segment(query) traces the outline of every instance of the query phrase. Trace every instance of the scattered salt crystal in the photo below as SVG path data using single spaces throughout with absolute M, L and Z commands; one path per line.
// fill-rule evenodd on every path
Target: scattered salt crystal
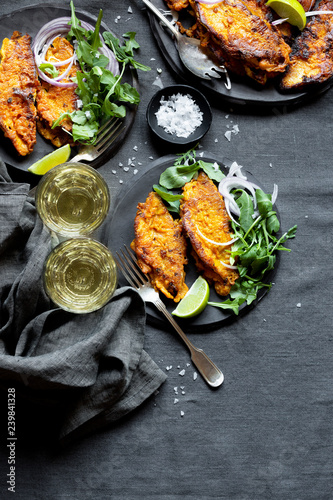
M 174 404 L 177 404 L 179 401 L 179 399 L 175 398 L 174 400 Z
M 131 14 L 133 12 L 131 6 L 129 6 L 127 12 Z
M 122 184 L 123 184 L 123 180 L 119 180 L 119 183 Z
M 203 120 L 203 113 L 201 112 L 199 107 L 195 102 L 190 95 L 183 95 L 178 93 L 173 95 L 171 95 L 167 100 L 163 95 L 160 101 L 160 109 L 155 113 L 157 120 L 157 124 L 164 129 L 167 133 L 181 137 L 187 138 L 200 126 Z
M 129 171 L 129 167 L 124 167 L 124 169 L 122 169 L 126 172 Z
M 154 58 L 149 59 L 152 61 L 153 61 L 157 60 Z
M 162 69 L 161 68 L 157 68 L 157 70 L 156 70 L 158 74 L 161 74 L 162 73 Z
M 142 162 L 138 162 L 138 165 L 141 166 L 142 164 Z
M 178 391 L 178 387 L 176 387 L 178 386 L 174 387 L 174 391 L 177 395 Z
M 194 372 L 193 375 L 193 380 L 196 380 L 197 378 L 197 372 Z
M 138 150 L 138 146 L 135 145 L 133 148 L 134 151 L 137 151 Z
M 153 83 L 153 85 L 160 87 L 161 89 L 165 86 L 164 85 L 160 77 L 158 75 Z
M 272 169 L 273 166 L 272 163 L 269 163 L 269 165 Z
M 224 134 L 228 141 L 232 140 L 231 139 L 231 134 L 232 132 L 228 130 L 229 131 L 224 132 L 226 133 Z
M 181 411 L 180 414 L 182 418 L 184 415 L 184 411 Z
M 190 363 L 186 363 L 186 366 L 189 367 L 190 365 Z
M 133 175 L 135 175 L 139 172 L 137 171 L 139 170 L 135 169 L 134 168 Z
M 123 166 L 123 163 L 119 162 L 118 166 L 119 164 L 119 167 L 121 167 Z
M 233 132 L 236 134 L 240 133 L 239 132 L 239 128 L 237 124 L 233 126 Z
M 301 307 L 301 303 L 297 303 L 297 307 L 300 308 Z
M 184 369 L 180 371 L 179 374 L 180 376 L 184 376 L 185 374 L 185 369 Z
M 152 160 L 155 158 L 152 156 L 150 156 L 149 159 Z
M 168 366 L 167 365 L 166 369 L 168 372 L 171 368 L 172 370 L 172 365 Z
M 218 139 L 216 137 L 214 141 L 216 143 L 218 143 Z
M 116 174 L 116 170 L 112 170 L 112 174 Z
M 185 391 L 182 391 L 181 394 L 184 395 L 186 394 Z

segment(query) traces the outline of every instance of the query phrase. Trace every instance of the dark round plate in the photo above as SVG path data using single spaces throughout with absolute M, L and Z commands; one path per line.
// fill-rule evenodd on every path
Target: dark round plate
M 168 155 L 153 162 L 148 170 L 137 179 L 134 185 L 125 186 L 108 221 L 104 226 L 103 240 L 114 254 L 125 245 L 129 246 L 134 238 L 134 220 L 139 202 L 144 202 L 153 185 L 158 183 L 161 173 L 167 168 L 173 165 L 175 159 L 175 155 Z M 207 306 L 201 314 L 195 317 L 186 319 L 177 318 L 177 322 L 188 331 L 199 332 L 217 328 L 239 317 L 232 312 L 211 306 Z M 147 302 L 147 321 L 158 327 L 164 328 L 168 326 L 168 322 L 160 312 L 152 305 Z M 227 171 L 232 162 L 206 152 L 199 158 L 206 162 L 217 162 L 223 171 Z M 189 288 L 198 276 L 194 263 L 190 260 L 186 268 L 186 283 Z M 245 303 L 241 306 L 239 315 L 243 315 L 255 306 L 266 293 L 266 289 L 261 289 L 256 300 L 249 306 Z M 167 299 L 160 294 L 170 313 L 175 309 L 176 305 L 172 300 Z M 274 270 L 266 275 L 266 281 L 271 282 L 278 266 L 279 258 L 278 253 Z M 221 298 L 216 293 L 211 286 L 210 301 L 220 302 Z M 123 286 L 128 284 L 119 272 L 119 285 Z M 247 177 L 260 186 L 260 183 L 247 171 Z
M 231 90 L 226 89 L 223 76 L 219 79 L 214 78 L 210 80 L 206 80 L 198 78 L 187 70 L 182 63 L 178 55 L 178 51 L 171 35 L 167 28 L 162 26 L 156 16 L 147 8 L 151 29 L 161 52 L 167 63 L 178 77 L 196 87 L 208 96 L 214 98 L 214 105 L 221 103 L 226 103 L 244 106 L 253 106 L 268 107 L 277 106 L 294 105 L 307 100 L 314 96 L 324 92 L 332 85 L 332 81 L 319 87 L 314 91 L 295 93 L 281 93 L 273 83 L 260 88 L 250 80 L 245 78 L 240 78 L 231 74 L 229 75 L 231 80 L 232 85 Z M 162 10 L 167 10 L 166 3 L 162 0 L 151 0 L 154 5 Z
M 38 32 L 43 25 L 55 18 L 66 16 L 70 16 L 70 9 L 55 4 L 43 4 L 33 5 L 14 11 L 11 13 L 0 17 L 0 46 L 2 41 L 6 37 L 10 38 L 15 30 L 22 32 L 23 34 L 27 33 L 33 38 Z M 0 157 L 9 165 L 17 169 L 27 172 L 28 167 L 42 157 L 54 150 L 54 146 L 43 138 L 37 133 L 37 142 L 32 153 L 24 157 L 20 157 L 9 139 L 5 138 L 3 132 L 0 130 Z M 135 118 L 137 106 L 128 105 L 127 110 L 126 117 L 124 121 L 124 129 L 111 146 L 92 166 L 99 167 L 109 159 L 121 146 L 130 130 Z M 136 71 L 127 68 L 123 77 L 123 81 L 138 89 L 138 83 Z M 96 18 L 88 13 L 76 8 L 76 14 L 78 18 L 95 26 L 96 22 Z M 106 25 L 102 22 L 103 31 L 111 31 Z M 73 156 L 77 153 L 76 148 L 73 148 Z
M 159 90 L 153 97 L 148 105 L 146 114 L 148 124 L 153 132 L 161 139 L 172 144 L 184 145 L 198 142 L 208 131 L 211 125 L 212 119 L 212 114 L 210 106 L 206 98 L 199 90 L 187 85 L 173 85 Z M 167 101 L 171 96 L 179 94 L 190 95 L 202 113 L 203 117 L 201 125 L 194 130 L 188 137 L 178 137 L 177 135 L 166 132 L 157 122 L 156 113 L 160 108 L 161 104 L 160 103 L 162 97 Z

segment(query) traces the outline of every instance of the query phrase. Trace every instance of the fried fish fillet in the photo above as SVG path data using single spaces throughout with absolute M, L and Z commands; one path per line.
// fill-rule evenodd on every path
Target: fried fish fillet
M 280 75 L 285 71 L 288 64 L 291 48 L 284 40 L 278 29 L 271 25 L 272 13 L 262 0 L 223 0 L 218 3 L 210 5 L 190 0 L 190 4 L 196 16 L 198 23 L 204 27 L 207 33 L 202 32 L 201 36 L 206 37 L 206 41 L 202 41 L 211 49 L 226 68 L 240 75 L 246 75 L 263 85 L 270 79 Z
M 196 180 L 193 180 L 185 185 L 183 189 L 183 193 L 184 197 L 181 202 L 181 215 L 182 223 L 186 233 L 190 240 L 193 249 L 192 253 L 195 259 L 197 268 L 204 276 L 209 283 L 214 283 L 215 289 L 218 294 L 224 296 L 228 295 L 231 287 L 239 276 L 237 270 L 228 268 L 221 263 L 230 264 L 230 246 L 221 246 L 212 242 L 223 243 L 230 241 L 233 236 L 230 226 L 230 220 L 225 208 L 225 204 L 223 198 L 217 189 L 215 185 L 204 172 L 201 172 Z
M 306 86 L 310 86 L 323 83 L 329 80 L 333 75 L 333 41 L 332 37 L 333 29 L 333 15 L 316 15 L 309 21 L 307 25 L 297 38 L 295 39 L 289 65 L 286 72 L 281 81 L 281 89 L 286 91 L 301 90 Z M 333 0 L 325 0 L 320 2 L 316 10 L 333 10 Z
M 186 249 L 186 242 L 180 220 L 174 220 L 168 211 L 159 195 L 154 192 L 150 192 L 145 202 L 138 204 L 134 225 L 135 237 L 131 245 L 137 256 L 139 265 L 143 272 L 149 275 L 152 284 L 156 290 L 160 290 L 166 297 L 178 302 L 183 298 L 188 290 L 185 280 L 185 276 L 184 265 L 187 264 Z
M 53 122 L 59 118 L 65 112 L 70 113 L 76 109 L 78 97 L 74 87 L 64 88 L 52 85 L 42 79 L 41 85 L 37 93 L 37 104 L 38 120 L 37 127 L 39 133 L 57 147 L 61 146 L 68 143 L 73 144 L 72 137 L 69 132 L 72 130 L 72 124 L 70 119 L 64 118 L 59 126 L 52 129 Z M 74 50 L 69 41 L 62 37 L 56 37 L 47 51 L 45 59 L 51 63 L 58 61 L 65 61 L 72 57 Z M 76 75 L 78 68 L 76 64 L 73 64 L 68 74 L 62 81 L 64 82 L 68 81 Z M 67 65 L 58 67 L 60 74 L 66 70 Z
M 31 48 L 31 38 L 28 34 L 23 35 L 16 30 L 10 39 L 4 38 L 0 53 L 1 62 L 0 67 L 0 127 L 4 132 L 5 136 L 9 138 L 20 155 L 25 156 L 32 152 L 36 141 L 36 112 L 35 101 L 38 83 L 34 59 Z

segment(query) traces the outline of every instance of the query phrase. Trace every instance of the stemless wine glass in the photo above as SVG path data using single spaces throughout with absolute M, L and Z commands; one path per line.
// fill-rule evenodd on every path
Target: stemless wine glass
M 79 237 L 66 240 L 55 247 L 46 259 L 44 269 L 44 285 L 46 292 L 54 303 L 66 311 L 77 313 L 87 313 L 98 310 L 110 300 L 117 286 L 117 268 L 111 252 L 108 248 L 98 241 L 88 237 Z
M 51 231 L 62 237 L 84 236 L 91 235 L 103 222 L 108 212 L 110 205 L 110 196 L 107 184 L 101 175 L 94 169 L 87 164 L 66 162 L 53 168 L 43 176 L 36 189 L 36 209 L 44 224 Z

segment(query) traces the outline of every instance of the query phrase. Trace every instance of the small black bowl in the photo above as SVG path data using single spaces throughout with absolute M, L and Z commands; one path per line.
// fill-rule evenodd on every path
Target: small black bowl
M 174 85 L 160 89 L 153 97 L 148 105 L 146 114 L 148 125 L 157 137 L 169 143 L 180 145 L 184 145 L 196 142 L 204 136 L 210 128 L 212 120 L 212 114 L 210 106 L 205 96 L 198 90 L 190 86 L 178 84 L 180 85 Z M 157 122 L 156 113 L 161 108 L 161 102 L 162 97 L 167 100 L 172 96 L 177 94 L 188 95 L 190 96 L 200 109 L 203 114 L 203 119 L 201 124 L 187 137 L 179 137 L 175 134 L 170 133 L 165 131 L 163 127 L 159 126 Z

